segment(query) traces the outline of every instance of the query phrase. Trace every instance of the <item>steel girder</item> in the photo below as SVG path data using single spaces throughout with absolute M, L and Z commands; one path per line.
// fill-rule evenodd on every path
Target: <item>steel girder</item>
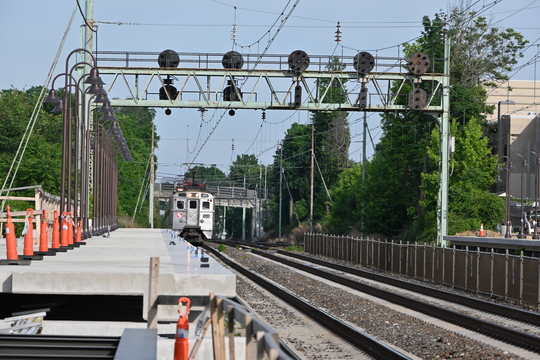
M 142 107 L 224 109 L 297 110 L 326 111 L 368 111 L 373 112 L 396 111 L 412 111 L 398 94 L 406 83 L 410 83 L 413 88 L 417 82 L 432 82 L 433 93 L 429 94 L 424 111 L 435 112 L 442 112 L 441 99 L 443 74 L 426 74 L 417 76 L 406 73 L 388 73 L 376 72 L 361 76 L 354 72 L 307 71 L 298 76 L 290 71 L 274 70 L 239 70 L 205 69 L 136 68 L 99 67 L 100 74 L 104 76 L 108 83 L 107 90 L 109 94 L 115 94 L 117 89 L 123 87 L 122 91 L 128 99 L 111 99 L 111 106 Z M 324 102 L 332 85 L 337 83 L 341 85 L 346 95 L 343 103 Z M 159 89 L 166 86 L 166 77 L 176 79 L 177 95 L 165 90 L 167 100 L 160 100 Z M 360 106 L 359 92 L 362 86 L 367 86 L 370 91 L 370 98 L 365 107 Z M 234 93 L 240 101 L 223 101 L 223 89 L 232 85 Z M 297 83 L 302 87 L 303 99 L 300 106 L 294 106 L 294 88 Z M 356 89 L 346 91 L 344 83 L 355 84 Z M 392 94 L 390 87 L 397 85 L 398 92 Z M 318 84 L 326 84 L 319 90 Z

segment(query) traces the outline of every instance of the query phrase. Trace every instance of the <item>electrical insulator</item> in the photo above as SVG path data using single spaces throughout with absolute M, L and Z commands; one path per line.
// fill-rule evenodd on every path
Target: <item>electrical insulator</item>
M 232 140 L 232 146 L 231 147 L 233 152 L 234 150 L 234 137 Z
M 367 87 L 365 86 L 363 86 L 360 91 L 359 95 L 358 104 L 360 109 L 366 109 L 368 104 L 368 94 Z
M 262 112 L 262 120 L 265 120 L 266 118 L 266 113 L 264 109 Z
M 367 74 L 372 71 L 375 65 L 375 62 L 373 56 L 368 52 L 358 52 L 360 53 L 356 54 L 353 60 L 353 66 L 358 73 L 364 75 L 362 74 Z
M 415 88 L 409 92 L 408 99 L 408 104 L 411 109 L 416 110 L 421 110 L 426 106 L 427 100 L 427 92 L 424 90 L 419 88 Z
M 426 54 L 420 53 L 415 53 L 409 58 L 408 67 L 411 73 L 415 74 L 416 75 L 421 75 L 428 71 L 430 67 L 430 61 Z
M 300 85 L 296 85 L 295 87 L 294 100 L 294 107 L 297 108 L 301 106 L 302 100 L 302 88 Z
M 341 34 L 342 32 L 340 30 L 340 22 L 338 22 L 337 24 L 336 37 L 335 35 L 336 39 L 335 41 L 339 43 L 341 40 Z

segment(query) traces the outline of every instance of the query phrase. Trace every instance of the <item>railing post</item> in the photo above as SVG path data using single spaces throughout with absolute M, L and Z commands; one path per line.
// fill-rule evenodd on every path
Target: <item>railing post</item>
M 494 290 L 494 250 L 495 249 L 491 248 L 490 271 L 490 296 L 493 296 Z
M 519 303 L 522 304 L 523 296 L 523 279 L 524 267 L 523 250 L 521 250 L 520 255 L 520 282 L 519 289 L 520 287 L 519 299 Z
M 481 248 L 477 247 L 476 266 L 476 293 L 480 292 L 479 291 L 480 275 L 480 249 Z
M 455 263 L 456 249 L 455 245 L 453 245 L 452 254 L 452 288 L 456 287 L 455 286 Z
M 442 282 L 444 285 L 445 281 L 445 265 L 446 267 L 445 258 L 445 247 L 442 247 Z
M 464 286 L 465 290 L 467 290 L 468 280 L 468 275 L 467 277 L 468 272 L 468 268 L 469 256 L 468 246 L 466 246 L 465 251 L 465 260 L 464 279 Z M 471 258 L 471 265 L 472 263 L 472 256 Z
M 377 265 L 378 269 L 381 269 L 380 264 L 380 251 L 381 241 L 379 238 L 377 244 L 378 244 L 377 249 Z
M 417 246 L 417 242 L 415 242 L 414 247 L 414 276 L 416 279 L 417 275 L 417 259 L 418 261 L 417 254 L 417 250 L 418 252 Z M 424 261 L 425 263 L 425 260 Z
M 393 261 L 394 263 L 393 258 L 394 248 L 393 244 L 394 246 L 394 242 L 395 241 L 391 240 L 391 248 L 390 265 L 390 271 L 393 273 L 394 272 L 393 267 Z
M 401 274 L 401 255 L 403 248 L 403 243 L 400 239 L 399 241 L 399 253 L 398 270 L 398 274 L 402 275 Z
M 504 296 L 506 301 L 508 297 L 508 269 L 509 253 L 508 249 L 506 249 L 505 254 L 505 292 Z
M 432 248 L 433 255 L 432 258 L 432 281 L 434 281 L 435 269 L 435 247 L 433 243 Z

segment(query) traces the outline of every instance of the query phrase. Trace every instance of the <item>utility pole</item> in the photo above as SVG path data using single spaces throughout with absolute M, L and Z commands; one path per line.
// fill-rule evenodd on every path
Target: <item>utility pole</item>
M 367 147 L 366 143 L 367 139 L 367 113 L 368 112 L 364 111 L 363 126 L 363 145 L 362 168 L 362 188 L 365 189 L 366 175 L 366 167 L 367 159 L 366 155 Z M 366 199 L 362 198 L 362 208 L 361 231 L 361 238 L 363 239 L 365 234 L 364 225 L 365 204 L 365 200 Z
M 282 183 L 283 169 L 282 158 L 283 158 L 282 154 L 283 150 L 283 146 L 281 146 L 280 149 L 280 178 L 279 189 L 280 193 L 279 200 L 279 222 L 278 229 L 279 241 L 281 241 L 281 236 L 282 216 Z
M 149 195 L 149 224 L 150 228 L 154 228 L 154 212 L 153 214 L 154 206 L 154 122 L 152 122 L 151 127 L 152 131 L 151 144 L 150 170 Z
M 446 247 L 446 242 L 444 238 L 448 233 L 448 195 L 449 173 L 449 139 L 450 135 L 449 122 L 450 92 L 450 38 L 448 34 L 445 34 L 444 47 L 444 76 L 442 80 L 443 89 L 442 106 L 443 106 L 442 117 L 440 121 L 440 139 L 439 188 L 438 207 L 437 246 Z
M 311 149 L 311 167 L 310 194 L 310 233 L 313 233 L 313 213 L 314 191 L 314 131 L 315 129 L 313 124 L 312 127 Z

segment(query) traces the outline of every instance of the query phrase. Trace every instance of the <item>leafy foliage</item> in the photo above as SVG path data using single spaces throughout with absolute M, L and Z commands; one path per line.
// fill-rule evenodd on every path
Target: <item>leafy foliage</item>
M 34 185 L 42 185 L 45 191 L 55 194 L 59 193 L 60 185 L 61 139 L 58 135 L 62 133 L 62 115 L 49 112 L 54 107 L 47 103 L 37 116 L 37 120 L 20 165 L 12 187 L 20 187 Z M 33 87 L 25 91 L 13 89 L 0 91 L 0 181 L 4 182 L 28 124 L 41 91 L 41 87 Z M 28 195 L 33 195 L 33 189 Z

